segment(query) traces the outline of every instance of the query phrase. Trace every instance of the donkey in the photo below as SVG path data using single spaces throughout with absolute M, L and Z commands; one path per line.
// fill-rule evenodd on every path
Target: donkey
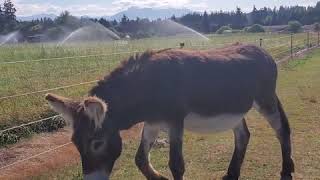
M 160 129 L 165 126 L 168 130 L 170 147 L 169 158 L 169 167 L 175 180 L 182 180 L 185 170 L 184 160 L 182 150 L 184 129 L 202 133 L 210 133 L 229 130 L 233 130 L 235 138 L 235 149 L 227 172 L 223 179 L 228 180 L 235 180 L 239 178 L 242 165 L 249 140 L 250 134 L 244 117 L 251 108 L 255 107 L 267 120 L 276 133 L 281 144 L 282 156 L 282 163 L 281 180 L 290 180 L 294 171 L 294 165 L 291 155 L 290 127 L 282 106 L 276 94 L 277 67 L 272 57 L 264 50 L 253 45 L 239 44 L 239 43 L 220 49 L 199 51 L 182 49 L 168 49 L 157 51 L 147 51 L 139 55 L 131 56 L 91 89 L 87 98 L 78 101 L 52 94 L 47 94 L 46 99 L 54 110 L 59 113 L 73 124 L 73 131 L 72 140 L 81 156 L 84 179 L 89 180 L 108 179 L 115 162 L 122 152 L 122 141 L 119 131 L 128 129 L 137 123 L 144 122 L 141 141 L 135 159 L 136 165 L 146 178 L 150 180 L 163 180 L 168 179 L 156 171 L 150 163 L 149 152 L 158 135 Z

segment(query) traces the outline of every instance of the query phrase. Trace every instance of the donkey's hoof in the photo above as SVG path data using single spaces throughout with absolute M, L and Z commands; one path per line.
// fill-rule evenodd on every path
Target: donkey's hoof
M 282 175 L 280 180 L 292 180 L 293 179 L 291 175 L 283 175 L 283 177 Z
M 222 180 L 237 180 L 240 178 L 230 175 L 227 175 L 223 176 Z

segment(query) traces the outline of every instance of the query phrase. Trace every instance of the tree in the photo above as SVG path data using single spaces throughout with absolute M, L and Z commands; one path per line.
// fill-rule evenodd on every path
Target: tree
M 112 22 L 112 26 L 117 26 L 118 24 L 118 22 L 114 19 Z
M 260 23 L 259 22 L 258 11 L 256 7 L 255 8 L 255 4 L 251 13 L 251 17 L 250 20 L 251 18 L 251 23 L 254 24 Z
M 293 33 L 298 33 L 302 28 L 302 24 L 298 21 L 290 21 L 288 24 L 288 30 Z
M 56 19 L 56 23 L 60 25 L 66 24 L 70 18 L 71 15 L 69 11 L 63 11 Z
M 210 26 L 209 22 L 208 13 L 205 11 L 202 17 L 202 18 L 201 26 L 202 32 L 209 33 L 210 31 Z
M 235 17 L 234 16 L 233 28 L 238 29 L 240 29 L 244 27 L 247 21 L 246 17 L 241 10 L 241 8 L 237 7 Z
M 105 19 L 104 18 L 100 18 L 98 22 L 103 25 L 103 26 L 107 28 L 111 27 L 111 23 Z
M 2 10 L 2 6 L 0 4 L 0 32 L 2 32 L 4 28 L 4 24 L 5 20 L 4 19 L 4 15 Z
M 87 19 L 80 19 L 83 21 L 81 21 L 77 18 L 71 15 L 70 12 L 66 11 L 62 12 L 55 20 L 55 23 L 60 26 L 67 27 L 71 29 L 72 30 L 76 29 L 80 27 L 81 27 L 81 22 L 85 23 L 86 21 L 87 23 Z
M 177 19 L 175 15 L 172 15 L 170 19 L 173 21 L 177 21 Z
M 126 15 L 122 15 L 124 16 L 121 18 L 120 24 L 122 25 L 126 25 L 129 21 L 128 17 Z
M 1 7 L 0 16 L 0 24 L 1 28 L 0 31 L 3 33 L 7 33 L 15 30 L 17 25 L 16 17 L 15 12 L 16 14 L 16 9 L 14 8 L 14 4 L 9 0 L 5 0 L 2 9 Z
M 3 6 L 3 13 L 5 17 L 5 20 L 8 21 L 15 21 L 16 19 L 16 14 L 15 16 L 16 10 L 14 7 L 14 4 L 10 1 L 12 0 L 5 0 Z

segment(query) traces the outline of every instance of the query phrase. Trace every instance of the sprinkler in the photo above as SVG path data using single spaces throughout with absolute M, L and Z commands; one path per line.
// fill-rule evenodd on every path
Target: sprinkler
M 185 44 L 184 42 L 180 42 L 180 49 L 184 48 Z

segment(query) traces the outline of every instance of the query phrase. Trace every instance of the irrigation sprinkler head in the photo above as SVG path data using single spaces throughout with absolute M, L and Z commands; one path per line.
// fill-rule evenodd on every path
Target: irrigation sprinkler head
M 184 48 L 185 44 L 184 42 L 180 42 L 180 47 L 181 49 Z

